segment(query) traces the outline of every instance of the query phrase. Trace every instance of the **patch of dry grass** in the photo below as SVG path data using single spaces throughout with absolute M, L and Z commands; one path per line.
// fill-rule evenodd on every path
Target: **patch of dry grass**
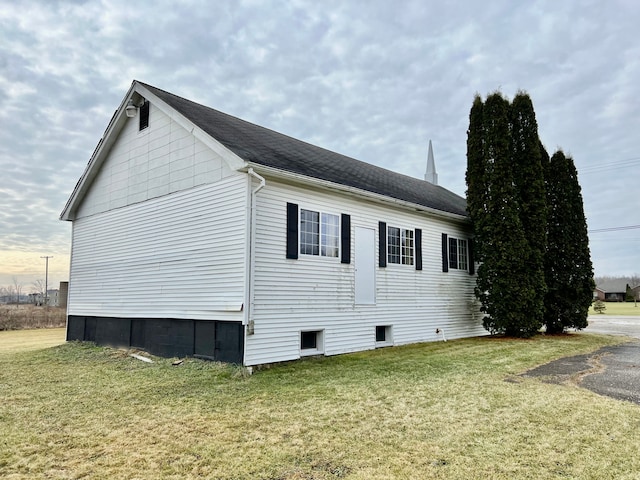
M 66 308 L 52 307 L 44 307 L 27 304 L 19 305 L 0 305 L 0 331 L 9 330 L 45 328 L 59 328 L 66 326 Z
M 175 367 L 169 359 L 156 359 L 152 365 L 130 358 L 128 352 L 74 343 L 43 350 L 8 354 L 0 351 L 0 477 L 16 479 L 38 478 L 221 479 L 275 479 L 518 478 L 638 478 L 640 463 L 637 454 L 640 406 L 605 398 L 571 385 L 552 385 L 530 378 L 508 383 L 505 379 L 558 357 L 591 351 L 605 345 L 620 342 L 621 338 L 582 334 L 519 340 L 484 338 L 415 345 L 292 363 L 267 369 L 249 377 L 238 367 L 190 359 Z

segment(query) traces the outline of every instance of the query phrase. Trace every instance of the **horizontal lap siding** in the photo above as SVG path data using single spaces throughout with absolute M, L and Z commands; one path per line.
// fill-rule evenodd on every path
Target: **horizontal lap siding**
M 73 231 L 73 249 L 69 298 L 69 315 L 240 320 L 245 288 L 245 248 L 247 183 L 244 175 L 239 174 L 214 184 L 198 187 L 75 221 Z
M 76 216 L 80 218 L 129 205 L 208 183 L 214 183 L 232 174 L 225 160 L 151 103 L 149 118 L 149 126 L 142 131 L 138 130 L 139 116 L 128 119 L 108 153 L 108 155 L 92 183 L 90 189 L 84 198 Z
M 441 235 L 468 237 L 464 227 L 441 219 L 388 206 L 356 200 L 350 196 L 290 186 L 267 180 L 267 185 L 258 195 L 256 218 L 255 278 L 253 318 L 255 323 L 255 334 L 247 336 L 245 362 L 250 365 L 300 358 L 300 330 L 324 330 L 324 353 L 330 355 L 375 348 L 375 325 L 391 325 L 395 345 L 424 341 L 433 341 L 443 338 L 435 333 L 436 328 L 444 330 L 447 339 L 487 334 L 481 325 L 481 318 L 473 299 L 474 276 L 458 271 L 442 272 Z M 286 202 L 297 203 L 299 207 L 336 214 L 345 213 L 351 215 L 351 264 L 341 264 L 340 259 L 300 255 L 297 260 L 286 260 Z M 379 268 L 377 262 L 377 233 L 379 220 L 400 228 L 422 229 L 423 270 L 416 271 L 414 266 L 389 264 L 386 268 Z M 354 279 L 355 227 L 369 228 L 375 231 L 376 299 L 376 305 L 354 305 L 355 284 Z

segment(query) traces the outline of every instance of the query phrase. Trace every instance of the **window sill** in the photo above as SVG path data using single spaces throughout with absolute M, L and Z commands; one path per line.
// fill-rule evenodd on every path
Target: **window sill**
M 305 350 L 300 350 L 300 357 L 315 356 L 324 354 L 324 351 L 320 349 L 303 349 Z

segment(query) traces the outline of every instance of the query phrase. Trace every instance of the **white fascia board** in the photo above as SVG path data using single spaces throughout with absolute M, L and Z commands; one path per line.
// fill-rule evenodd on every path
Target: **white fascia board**
M 126 121 L 126 117 L 125 108 L 128 101 L 132 96 L 135 90 L 136 83 L 135 80 L 111 119 L 102 137 L 99 141 L 83 173 L 78 181 L 59 218 L 68 221 L 73 220 L 73 214 L 81 200 L 99 171 L 102 164 L 116 139 L 118 134 L 123 127 Z
M 189 132 L 213 151 L 222 157 L 227 163 L 231 170 L 239 170 L 246 166 L 246 162 L 207 133 L 152 93 L 142 85 L 137 84 L 135 90 L 143 97 L 148 100 L 179 125 Z
M 224 159 L 232 170 L 239 170 L 246 166 L 246 162 L 232 152 L 196 125 L 156 96 L 138 82 L 134 81 L 112 118 L 94 151 L 82 175 L 76 185 L 59 218 L 68 221 L 73 220 L 73 214 L 87 191 L 123 127 L 127 119 L 125 109 L 129 100 L 136 93 L 148 100 L 169 117 L 192 134 Z
M 444 218 L 448 220 L 463 224 L 470 224 L 470 219 L 466 216 L 443 211 L 376 193 L 357 188 L 286 171 L 252 162 L 247 162 L 247 170 L 249 166 L 262 174 L 295 183 L 333 190 L 356 197 L 363 198 L 382 204 L 391 205 L 414 211 L 423 212 L 436 217 Z

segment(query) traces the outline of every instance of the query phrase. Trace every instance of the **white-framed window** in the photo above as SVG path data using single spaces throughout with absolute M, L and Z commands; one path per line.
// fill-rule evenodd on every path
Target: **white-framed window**
M 324 339 L 323 330 L 313 330 L 309 331 L 300 331 L 300 352 L 301 356 L 314 355 L 322 354 L 324 351 Z
M 468 270 L 468 247 L 467 240 L 449 237 L 449 247 L 448 251 L 449 259 L 449 269 Z
M 340 235 L 340 219 L 339 215 L 305 209 L 300 209 L 300 253 L 306 255 L 312 255 L 338 258 L 339 255 Z
M 379 347 L 393 345 L 392 332 L 392 327 L 389 325 L 380 325 L 375 327 L 375 334 L 376 346 Z
M 390 226 L 387 229 L 387 259 L 388 263 L 393 263 L 397 264 L 410 265 L 414 265 L 414 230 L 406 229 Z

